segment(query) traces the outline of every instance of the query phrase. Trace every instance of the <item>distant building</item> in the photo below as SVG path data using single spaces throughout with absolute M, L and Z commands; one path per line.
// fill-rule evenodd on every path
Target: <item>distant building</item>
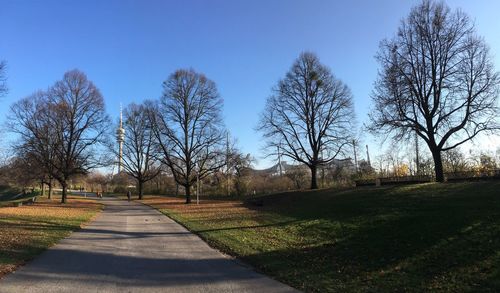
M 328 168 L 326 169 L 342 171 L 347 174 L 354 174 L 356 171 L 356 167 L 353 161 L 349 156 L 348 158 L 340 159 L 335 159 L 324 167 Z
M 122 117 L 122 109 L 120 105 L 120 119 L 119 126 L 116 131 L 116 137 L 119 149 L 118 156 L 118 173 L 121 173 L 123 165 L 123 144 L 125 137 L 125 129 L 123 128 Z
M 251 169 L 251 173 L 256 175 L 267 176 L 274 176 L 285 175 L 292 170 L 303 169 L 310 173 L 309 168 L 303 164 L 290 164 L 285 161 L 280 161 L 282 162 L 276 164 L 271 167 L 264 169 Z M 323 168 L 329 172 L 336 173 L 341 171 L 347 174 L 354 174 L 356 169 L 354 164 L 351 158 L 346 158 L 342 159 L 334 159 L 328 164 L 318 167 Z

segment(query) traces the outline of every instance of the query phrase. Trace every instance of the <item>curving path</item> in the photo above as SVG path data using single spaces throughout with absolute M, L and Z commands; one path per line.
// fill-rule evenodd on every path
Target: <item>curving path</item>
M 168 292 L 294 292 L 295 290 L 243 266 L 211 248 L 197 236 L 151 207 L 138 203 L 106 198 L 103 201 L 105 208 L 97 218 L 84 228 L 72 234 L 28 264 L 0 280 L 0 292 Z

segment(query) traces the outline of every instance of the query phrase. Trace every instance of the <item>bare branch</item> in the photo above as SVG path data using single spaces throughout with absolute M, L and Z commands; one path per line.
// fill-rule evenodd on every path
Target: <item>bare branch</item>
M 377 134 L 392 134 L 392 138 L 397 140 L 413 138 L 413 131 L 426 142 L 433 156 L 437 181 L 444 181 L 441 152 L 452 149 L 476 137 L 479 133 L 499 131 L 497 99 L 500 87 L 500 74 L 495 71 L 488 47 L 482 38 L 478 37 L 473 24 L 467 15 L 459 10 L 452 12 L 444 3 L 425 0 L 420 4 L 414 7 L 407 18 L 403 20 L 397 34 L 392 40 L 382 40 L 377 58 L 382 67 L 372 96 L 375 106 L 370 115 L 371 123 L 368 129 Z
M 348 87 L 333 76 L 329 69 L 320 63 L 318 58 L 313 53 L 303 53 L 295 62 L 285 78 L 273 89 L 274 95 L 268 98 L 265 110 L 262 115 L 258 128 L 263 134 L 267 141 L 267 151 L 273 153 L 280 147 L 280 154 L 307 165 L 311 170 L 312 175 L 311 188 L 317 188 L 316 177 L 316 170 L 318 166 L 331 162 L 341 151 L 344 146 L 350 141 L 351 131 L 354 119 L 352 96 Z
M 156 108 L 152 112 L 153 130 L 162 155 L 162 162 L 169 168 L 178 184 L 184 186 L 186 190 L 186 203 L 190 203 L 190 188 L 196 181 L 197 177 L 201 179 L 213 173 L 226 163 L 222 151 L 224 133 L 221 116 L 222 102 L 214 82 L 208 79 L 204 75 L 191 70 L 178 70 L 169 77 L 163 84 L 164 92 Z

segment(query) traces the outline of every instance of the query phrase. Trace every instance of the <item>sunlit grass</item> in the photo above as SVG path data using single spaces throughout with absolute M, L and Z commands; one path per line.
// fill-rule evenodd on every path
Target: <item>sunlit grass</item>
M 212 245 L 251 264 L 260 270 L 299 289 L 312 292 L 407 291 L 415 292 L 430 291 L 456 292 L 461 291 L 500 291 L 500 182 L 477 182 L 472 183 L 438 184 L 425 184 L 395 187 L 364 188 L 342 191 L 293 192 L 263 197 L 263 207 L 237 201 L 202 201 L 200 205 L 185 205 L 182 199 L 174 198 L 150 197 L 143 201 L 159 209 L 201 236 Z

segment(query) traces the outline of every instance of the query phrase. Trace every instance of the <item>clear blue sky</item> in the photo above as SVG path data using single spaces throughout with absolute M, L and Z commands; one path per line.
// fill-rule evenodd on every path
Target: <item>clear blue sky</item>
M 0 0 L 0 58 L 8 62 L 8 85 L 11 91 L 0 103 L 0 123 L 2 123 L 10 105 L 15 101 L 37 90 L 46 88 L 62 77 L 65 71 L 76 68 L 85 72 L 101 91 L 105 99 L 108 112 L 115 119 L 118 115 L 120 103 L 139 102 L 146 98 L 155 99 L 161 95 L 161 84 L 175 69 L 190 67 L 205 74 L 216 83 L 225 102 L 224 115 L 227 127 L 238 140 L 244 152 L 249 152 L 259 157 L 262 137 L 254 129 L 271 88 L 287 71 L 296 57 L 305 50 L 317 53 L 323 63 L 329 66 L 336 76 L 348 84 L 354 94 L 357 117 L 360 125 L 365 122 L 370 105 L 369 97 L 377 71 L 377 64 L 374 59 L 380 41 L 396 32 L 399 22 L 418 1 L 383 0 L 325 1 L 257 0 L 239 1 L 231 0 L 201 1 L 107 1 L 42 1 Z M 485 37 L 495 58 L 496 68 L 500 71 L 500 0 L 478 1 L 446 1 L 453 8 L 461 7 L 475 20 L 479 34 Z M 261 161 L 260 166 L 267 166 L 269 162 Z

